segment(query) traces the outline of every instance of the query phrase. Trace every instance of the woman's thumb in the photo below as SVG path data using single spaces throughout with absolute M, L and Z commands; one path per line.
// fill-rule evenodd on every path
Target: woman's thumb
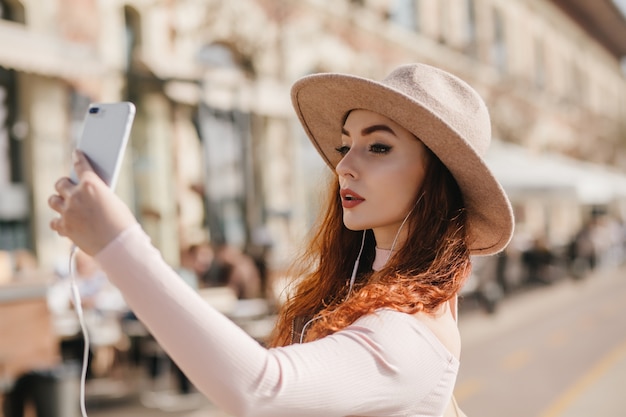
M 76 174 L 79 179 L 83 176 L 85 172 L 93 171 L 93 167 L 92 167 L 84 153 L 79 150 L 74 150 L 72 154 L 72 159 L 74 167 Z

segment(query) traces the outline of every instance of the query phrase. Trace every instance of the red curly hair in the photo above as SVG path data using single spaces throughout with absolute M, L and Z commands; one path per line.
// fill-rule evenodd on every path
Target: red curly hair
M 466 214 L 460 189 L 449 171 L 431 151 L 421 189 L 416 191 L 416 205 L 407 222 L 408 237 L 404 245 L 394 254 L 380 271 L 371 270 L 375 255 L 375 239 L 372 231 L 368 229 L 354 288 L 348 299 L 348 282 L 361 245 L 363 231 L 350 231 L 343 223 L 338 177 L 334 177 L 325 211 L 319 221 L 309 245 L 291 269 L 291 276 L 303 278 L 294 283 L 295 289 L 282 307 L 276 326 L 269 340 L 269 346 L 284 346 L 298 341 L 303 333 L 303 341 L 316 340 L 346 327 L 362 316 L 384 307 L 411 314 L 422 311 L 431 312 L 458 292 L 469 274 L 471 266 L 465 231 Z

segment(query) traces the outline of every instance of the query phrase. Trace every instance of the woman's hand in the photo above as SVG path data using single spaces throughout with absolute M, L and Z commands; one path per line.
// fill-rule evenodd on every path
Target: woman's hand
M 55 188 L 58 194 L 50 196 L 48 203 L 51 208 L 61 215 L 50 222 L 50 226 L 62 236 L 69 237 L 81 250 L 90 255 L 95 255 L 125 229 L 137 221 L 129 209 L 122 201 L 98 176 L 94 171 L 83 153 L 75 151 L 73 158 L 75 171 L 79 180 L 78 184 L 74 184 L 67 176 L 56 181 Z

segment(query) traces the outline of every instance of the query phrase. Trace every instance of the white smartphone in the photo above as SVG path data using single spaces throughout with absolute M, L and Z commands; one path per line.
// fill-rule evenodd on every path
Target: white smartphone
M 114 190 L 135 115 L 135 105 L 129 102 L 114 102 L 110 103 L 91 103 L 85 116 L 82 133 L 76 147 L 85 154 L 96 172 L 108 186 Z M 78 179 L 73 167 L 70 176 L 73 182 L 77 183 Z

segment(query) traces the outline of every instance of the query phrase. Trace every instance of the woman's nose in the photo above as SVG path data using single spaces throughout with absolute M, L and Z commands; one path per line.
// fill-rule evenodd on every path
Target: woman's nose
M 342 158 L 336 166 L 335 170 L 339 177 L 347 177 L 356 178 L 358 171 L 356 165 L 357 165 L 352 151 L 348 151 Z

